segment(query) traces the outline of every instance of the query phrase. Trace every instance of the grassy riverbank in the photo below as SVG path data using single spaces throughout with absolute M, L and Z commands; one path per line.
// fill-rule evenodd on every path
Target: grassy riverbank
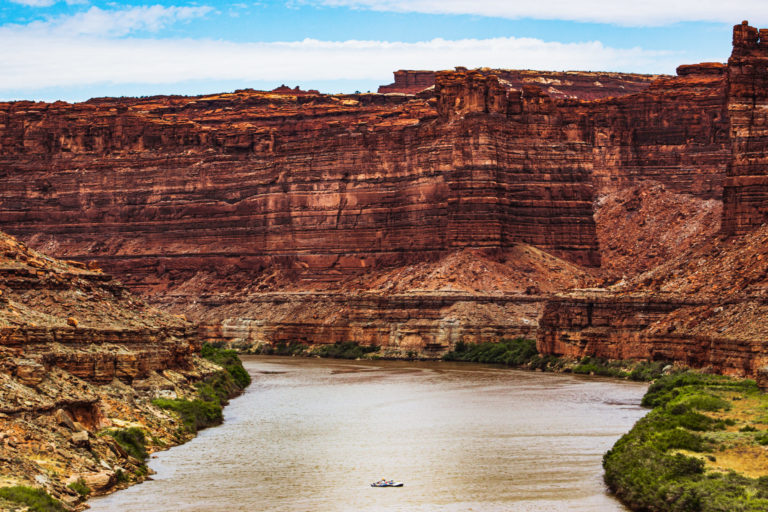
M 0 457 L 0 462 L 17 462 L 22 471 L 4 474 L 0 494 L 0 509 L 36 512 L 61 512 L 83 509 L 85 500 L 91 495 L 108 493 L 145 480 L 150 472 L 145 462 L 150 452 L 182 443 L 192 438 L 198 429 L 222 422 L 222 408 L 230 398 L 240 393 L 251 381 L 236 352 L 204 345 L 200 358 L 194 358 L 187 374 L 176 371 L 159 372 L 132 387 L 121 382 L 99 385 L 79 382 L 89 397 L 99 396 L 98 414 L 109 419 L 110 427 L 97 430 L 97 424 L 84 425 L 78 422 L 63 408 L 36 416 L 49 436 L 42 442 L 28 442 L 18 424 L 4 431 L 6 458 Z M 62 458 L 55 462 L 51 460 L 50 446 L 56 446 L 56 453 Z M 63 381 L 68 382 L 73 377 L 60 377 Z
M 604 457 L 605 481 L 621 500 L 633 510 L 667 512 L 699 511 L 703 512 L 768 511 L 768 395 L 761 392 L 753 381 L 687 372 L 662 377 L 652 384 L 643 400 L 643 404 L 654 409 L 625 434 Z
M 223 407 L 229 399 L 237 395 L 250 384 L 251 378 L 244 368 L 240 359 L 235 351 L 214 346 L 206 343 L 202 346 L 201 356 L 221 366 L 225 371 L 214 374 L 197 384 L 197 398 L 192 400 L 161 398 L 154 399 L 152 403 L 161 408 L 175 412 L 180 418 L 182 426 L 179 432 L 179 436 L 189 433 L 193 434 L 201 429 L 220 424 L 223 420 Z
M 664 362 L 630 361 L 611 361 L 598 358 L 586 357 L 576 360 L 571 360 L 549 355 L 542 355 L 537 352 L 535 339 L 518 338 L 501 340 L 497 343 L 466 344 L 459 342 L 452 351 L 445 354 L 442 359 L 448 361 L 459 361 L 492 364 L 500 364 L 512 367 L 528 369 L 580 374 L 605 376 L 640 381 L 650 381 L 661 376 L 668 363 Z

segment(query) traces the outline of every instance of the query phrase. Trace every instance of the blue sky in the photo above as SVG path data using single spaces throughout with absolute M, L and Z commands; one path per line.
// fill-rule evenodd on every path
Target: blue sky
M 679 63 L 726 60 L 730 52 L 731 26 L 747 18 L 755 25 L 768 22 L 768 3 L 764 0 L 725 2 L 721 0 L 650 0 L 629 2 L 604 0 L 393 0 L 315 0 L 214 2 L 161 0 L 124 2 L 81 0 L 0 0 L 0 67 L 0 99 L 19 99 L 80 101 L 96 96 L 168 94 L 202 94 L 246 88 L 268 89 L 284 83 L 329 92 L 374 91 L 379 84 L 389 83 L 395 69 L 447 69 L 453 66 L 624 71 L 671 74 Z

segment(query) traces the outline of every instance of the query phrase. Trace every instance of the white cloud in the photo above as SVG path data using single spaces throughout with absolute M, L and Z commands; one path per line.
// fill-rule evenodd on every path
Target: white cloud
M 48 7 L 54 5 L 59 0 L 9 0 L 14 3 L 31 7 Z M 87 4 L 89 0 L 64 0 L 69 5 L 80 5 Z
M 13 3 L 33 7 L 47 7 L 53 5 L 57 0 L 9 0 Z
M 33 34 L 39 37 L 47 37 L 59 35 L 71 38 L 78 36 L 123 36 L 133 32 L 143 30 L 155 32 L 174 23 L 203 16 L 214 9 L 207 6 L 183 7 L 165 7 L 160 5 L 131 7 L 126 9 L 106 10 L 94 6 L 87 10 L 71 15 L 64 15 L 44 21 L 36 21 L 26 25 L 7 25 L 0 28 L 3 33 L 16 34 L 21 37 Z
M 440 39 L 413 43 L 374 41 L 353 41 L 333 42 L 310 39 L 294 42 L 260 43 L 239 43 L 205 40 L 181 40 L 129 38 L 115 39 L 88 36 L 66 37 L 58 32 L 41 38 L 38 34 L 0 28 L 0 47 L 14 47 L 16 51 L 0 53 L 0 91 L 108 83 L 169 84 L 192 80 L 239 80 L 246 81 L 273 80 L 296 82 L 312 80 L 365 79 L 388 80 L 395 69 L 450 69 L 454 66 L 545 69 L 614 70 L 645 72 L 673 71 L 679 57 L 668 52 L 648 51 L 640 48 L 618 49 L 605 46 L 598 41 L 568 44 L 525 38 L 466 39 L 453 41 Z
M 768 22 L 768 2 L 763 0 L 644 0 L 630 2 L 626 0 L 556 0 L 534 1 L 510 0 L 301 0 L 305 3 L 335 7 L 348 7 L 381 11 L 429 13 L 434 14 L 465 14 L 514 19 L 525 18 L 607 23 L 628 26 L 654 26 L 689 21 L 719 22 L 735 24 L 746 18 L 754 22 Z

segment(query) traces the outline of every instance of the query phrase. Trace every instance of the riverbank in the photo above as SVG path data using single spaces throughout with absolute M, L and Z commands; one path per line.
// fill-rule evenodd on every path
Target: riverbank
M 223 406 L 251 382 L 236 353 L 204 345 L 200 357 L 192 358 L 190 368 L 157 372 L 146 379 L 134 381 L 130 386 L 118 380 L 104 385 L 89 383 L 60 370 L 53 371 L 26 401 L 40 400 L 42 409 L 25 411 L 4 411 L 0 418 L 0 432 L 4 450 L 0 459 L 0 510 L 58 511 L 83 510 L 88 497 L 112 492 L 146 480 L 150 473 L 146 464 L 147 457 L 154 452 L 164 450 L 194 438 L 198 429 L 221 423 Z M 68 406 L 51 409 L 44 408 L 46 399 L 50 401 L 51 394 Z
M 768 510 L 768 396 L 760 391 L 754 381 L 690 372 L 683 372 L 663 377 L 654 382 L 643 399 L 643 405 L 654 408 L 622 437 L 604 457 L 605 482 L 631 510 L 658 512 L 694 511 L 707 512 L 735 511 L 755 512 Z
M 666 372 L 674 371 L 674 366 L 664 361 L 607 360 L 599 358 L 585 357 L 577 359 L 538 354 L 536 347 L 536 341 L 528 338 L 515 338 L 477 344 L 457 343 L 452 350 L 441 354 L 394 348 L 362 345 L 352 342 L 342 342 L 325 345 L 308 345 L 297 342 L 259 345 L 241 353 L 259 355 L 294 356 L 344 359 L 446 361 L 465 362 L 501 365 L 519 369 L 603 376 L 645 382 L 649 382 L 660 377 Z

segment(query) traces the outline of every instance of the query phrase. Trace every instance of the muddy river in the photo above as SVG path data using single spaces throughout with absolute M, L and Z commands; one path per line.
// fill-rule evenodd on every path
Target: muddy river
M 225 424 L 202 432 L 191 442 L 157 454 L 148 465 L 156 472 L 153 480 L 90 502 L 93 511 L 323 511 L 484 511 L 612 511 L 625 510 L 607 491 L 602 479 L 601 457 L 647 411 L 638 405 L 647 385 L 588 377 L 528 372 L 470 364 L 348 361 L 247 356 L 244 361 L 254 383 L 225 409 Z M 405 482 L 403 488 L 371 488 L 370 483 L 385 477 Z

